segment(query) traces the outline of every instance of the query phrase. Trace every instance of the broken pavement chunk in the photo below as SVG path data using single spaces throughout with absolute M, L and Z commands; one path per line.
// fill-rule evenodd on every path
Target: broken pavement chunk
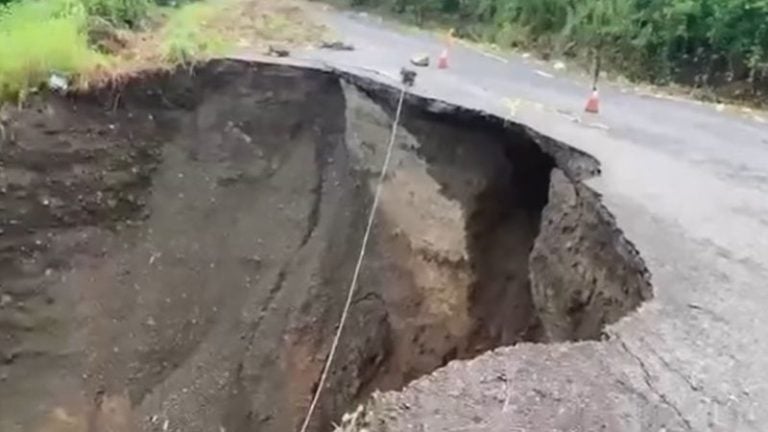
M 322 41 L 319 48 L 340 51 L 352 51 L 356 48 L 352 45 L 341 41 L 334 41 L 330 42 L 326 41 Z
M 411 58 L 411 63 L 416 66 L 421 67 L 428 67 L 430 63 L 430 59 L 428 55 L 424 54 L 417 54 Z
M 290 55 L 290 51 L 284 48 L 271 45 L 270 45 L 268 49 L 268 54 L 269 56 L 278 57 L 287 57 Z

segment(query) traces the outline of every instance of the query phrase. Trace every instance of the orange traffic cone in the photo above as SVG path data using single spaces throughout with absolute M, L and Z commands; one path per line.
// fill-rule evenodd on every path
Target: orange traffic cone
M 587 102 L 585 109 L 586 112 L 596 114 L 599 112 L 599 99 L 598 90 L 595 88 L 592 93 Z
M 447 69 L 448 67 L 448 50 L 446 47 L 441 53 L 438 59 L 438 63 L 437 65 L 438 69 Z

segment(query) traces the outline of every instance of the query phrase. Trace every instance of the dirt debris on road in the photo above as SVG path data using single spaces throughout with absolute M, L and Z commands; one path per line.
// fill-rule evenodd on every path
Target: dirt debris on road
M 337 322 L 392 121 L 393 99 L 398 90 L 355 76 L 313 69 L 218 59 L 194 68 L 136 76 L 119 86 L 63 96 L 35 96 L 26 108 L 4 112 L 0 159 L 0 253 L 2 305 L 0 309 L 0 431 L 287 431 L 298 426 L 317 380 Z M 454 106 L 431 111 L 431 101 L 409 95 L 374 234 L 336 366 L 312 430 L 324 430 L 376 390 L 397 390 L 456 359 L 468 359 L 503 345 L 600 338 L 603 327 L 632 311 L 653 295 L 644 263 L 595 194 L 580 181 L 599 170 L 594 158 L 518 124 Z

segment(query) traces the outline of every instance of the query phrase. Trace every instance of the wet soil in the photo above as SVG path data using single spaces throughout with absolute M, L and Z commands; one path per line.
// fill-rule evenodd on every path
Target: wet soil
M 0 122 L 0 431 L 288 431 L 300 424 L 335 332 L 391 126 L 396 89 L 357 77 L 318 70 L 218 59 L 190 70 L 150 73 L 113 87 L 64 96 L 40 95 L 23 108 L 4 108 Z M 598 197 L 580 181 L 600 171 L 595 159 L 516 123 L 409 95 L 357 295 L 313 430 L 328 430 L 341 414 L 376 390 L 395 390 L 453 360 L 470 358 L 495 347 L 520 343 L 599 338 L 604 325 L 618 320 L 652 295 L 647 270 Z

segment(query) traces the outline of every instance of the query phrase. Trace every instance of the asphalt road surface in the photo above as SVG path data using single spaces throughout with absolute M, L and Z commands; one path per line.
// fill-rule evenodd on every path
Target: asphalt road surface
M 574 78 L 520 57 L 499 58 L 460 45 L 451 49 L 449 70 L 421 69 L 414 92 L 505 116 L 595 155 L 602 163 L 603 175 L 587 182 L 601 194 L 629 238 L 636 244 L 652 272 L 656 298 L 609 329 L 609 341 L 547 346 L 525 345 L 501 349 L 469 362 L 454 362 L 445 369 L 412 384 L 401 393 L 376 396 L 378 410 L 393 430 L 469 430 L 764 431 L 768 430 L 768 178 L 768 127 L 758 115 L 716 110 L 713 106 L 641 95 L 609 84 L 601 87 L 601 114 L 580 119 L 590 89 L 587 79 Z M 300 56 L 387 81 L 395 80 L 412 55 L 422 52 L 432 56 L 433 64 L 443 45 L 434 35 L 396 28 L 367 15 L 329 12 L 323 18 L 354 51 L 309 50 Z

